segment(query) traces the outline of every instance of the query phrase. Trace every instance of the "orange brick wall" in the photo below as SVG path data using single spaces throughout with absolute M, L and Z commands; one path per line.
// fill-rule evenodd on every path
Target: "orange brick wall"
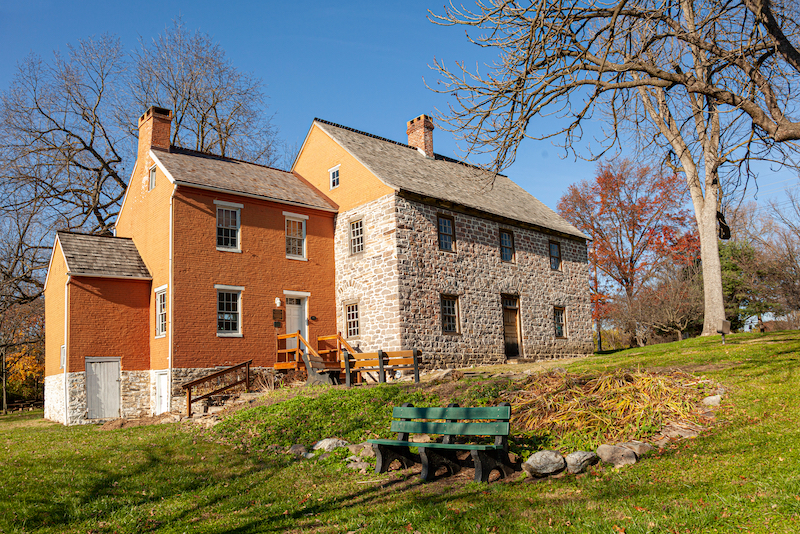
M 60 348 L 64 344 L 65 296 L 65 283 L 67 279 L 67 269 L 60 243 L 56 241 L 51 262 L 45 293 L 45 376 L 60 374 L 64 372 L 60 367 Z
M 224 194 L 179 187 L 174 200 L 174 334 L 173 363 L 174 368 L 207 367 L 238 363 L 252 358 L 256 366 L 272 366 L 276 355 L 276 334 L 285 333 L 285 320 L 278 329 L 273 326 L 274 300 L 279 296 L 285 313 L 285 290 L 311 292 L 308 302 L 308 316 L 317 316 L 317 321 L 309 321 L 309 342 L 316 347 L 316 336 L 336 333 L 336 326 L 333 237 L 334 229 L 334 214 L 304 208 Z M 216 337 L 216 316 L 217 296 L 215 284 L 242 286 L 242 337 Z M 216 251 L 216 207 L 214 199 L 243 204 L 241 211 L 241 253 Z M 307 215 L 307 261 L 287 260 L 285 250 L 285 222 L 284 211 Z
M 395 192 L 394 190 L 382 182 L 317 126 L 314 124 L 293 169 L 339 205 L 340 213 Z M 340 185 L 331 190 L 328 170 L 340 164 Z
M 109 356 L 120 357 L 122 370 L 149 370 L 148 333 L 147 329 L 150 285 L 149 281 L 133 281 L 116 279 L 73 277 L 70 283 L 69 305 L 70 313 L 68 357 L 68 372 L 84 371 L 85 357 Z
M 155 163 L 146 151 L 138 161 L 126 194 L 125 203 L 116 223 L 116 235 L 120 237 L 131 237 L 153 278 L 151 290 L 169 283 L 169 205 L 173 186 L 159 168 L 156 173 L 156 187 L 149 191 L 149 170 Z M 149 310 L 149 317 L 146 322 L 149 326 L 148 335 L 150 350 L 151 369 L 164 369 L 168 368 L 169 336 L 155 339 L 155 297 L 151 294 Z M 168 288 L 167 295 L 167 316 L 169 320 L 169 309 L 171 305 Z

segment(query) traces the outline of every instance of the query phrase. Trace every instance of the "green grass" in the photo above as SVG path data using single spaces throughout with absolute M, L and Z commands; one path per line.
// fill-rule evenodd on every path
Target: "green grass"
M 718 337 L 623 351 L 570 362 L 567 371 L 584 373 L 619 369 L 681 369 L 722 383 L 729 391 L 718 412 L 718 424 L 696 439 L 684 441 L 630 468 L 597 470 L 585 475 L 528 483 L 519 477 L 483 486 L 456 476 L 425 484 L 399 473 L 362 475 L 342 468 L 340 461 L 314 462 L 265 452 L 265 444 L 303 442 L 333 435 L 355 440 L 370 433 L 384 435 L 389 407 L 409 399 L 420 404 L 440 402 L 438 389 L 386 387 L 298 396 L 286 402 L 239 412 L 209 433 L 174 424 L 100 431 L 95 427 L 66 427 L 42 421 L 40 411 L 0 417 L 0 532 L 203 532 L 210 533 L 237 532 L 418 532 L 422 533 L 533 532 L 614 533 L 677 532 L 800 532 L 800 376 L 800 332 L 732 335 L 723 347 Z M 470 388 L 456 392 L 465 400 L 492 402 L 502 394 L 492 382 L 473 381 Z

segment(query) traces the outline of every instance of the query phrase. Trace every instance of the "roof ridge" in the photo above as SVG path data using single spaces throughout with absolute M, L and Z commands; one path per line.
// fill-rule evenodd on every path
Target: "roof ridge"
M 171 144 L 169 152 L 190 155 L 202 156 L 225 161 L 248 164 L 289 174 L 293 172 L 267 165 L 221 155 L 177 146 Z M 164 151 L 164 149 L 156 149 L 159 150 Z
M 315 117 L 314 121 L 344 129 L 355 133 L 379 140 L 387 142 L 416 151 L 417 149 L 409 145 L 360 130 L 322 119 Z M 479 165 L 473 164 L 437 153 L 434 153 L 434 159 L 462 165 L 490 173 L 492 172 Z M 508 177 L 505 175 L 500 173 L 496 173 L 497 176 L 501 176 Z
M 64 234 L 81 236 L 92 237 L 107 238 L 118 239 L 133 240 L 129 237 L 118 236 L 106 234 L 96 234 L 80 232 L 75 231 L 71 230 L 57 230 L 56 233 L 59 234 Z

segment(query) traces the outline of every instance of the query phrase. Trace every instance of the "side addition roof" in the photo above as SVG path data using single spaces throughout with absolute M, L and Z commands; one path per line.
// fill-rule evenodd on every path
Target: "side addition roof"
M 428 158 L 413 147 L 316 118 L 314 123 L 358 160 L 383 182 L 396 190 L 447 201 L 487 213 L 544 228 L 582 239 L 589 239 L 588 237 L 506 176 L 497 174 L 492 182 L 492 174 L 480 168 L 437 154 L 432 158 Z
M 336 211 L 338 206 L 303 178 L 296 174 L 260 165 L 179 148 L 173 147 L 169 151 L 153 148 L 152 153 L 176 184 L 238 194 L 329 211 Z
M 89 276 L 113 278 L 150 279 L 152 278 L 132 239 L 119 237 L 81 234 L 64 231 L 57 231 L 57 238 L 60 243 L 66 261 L 69 274 L 73 276 Z

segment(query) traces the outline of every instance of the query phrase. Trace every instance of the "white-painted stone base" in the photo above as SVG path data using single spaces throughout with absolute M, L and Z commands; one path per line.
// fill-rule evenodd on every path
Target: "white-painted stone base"
M 64 373 L 46 376 L 44 383 L 44 418 L 48 420 L 64 424 L 65 423 L 64 412 L 65 399 L 64 378 Z

